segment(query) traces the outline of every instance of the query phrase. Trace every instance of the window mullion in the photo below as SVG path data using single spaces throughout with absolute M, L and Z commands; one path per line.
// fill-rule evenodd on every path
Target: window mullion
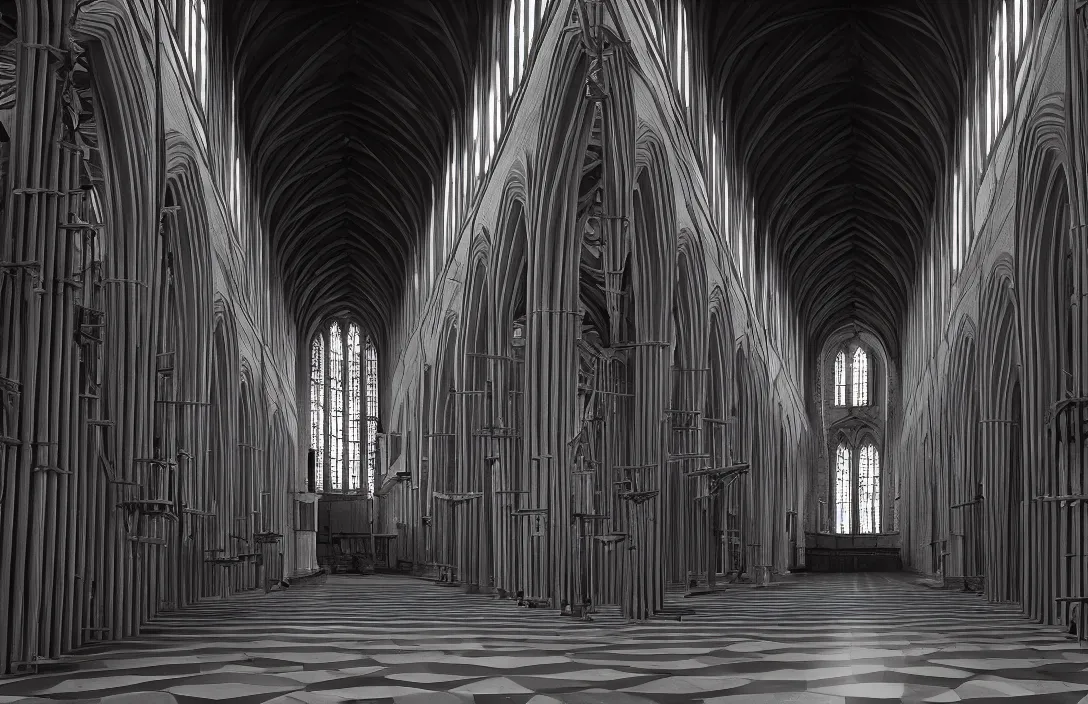
M 328 491 L 331 485 L 331 474 L 330 470 L 331 456 L 330 452 L 332 439 L 331 432 L 331 380 L 332 376 L 331 363 L 331 339 L 327 325 L 321 332 L 325 342 L 323 346 L 324 358 L 324 380 L 323 391 L 324 407 L 323 411 L 324 419 L 324 446 L 325 450 L 323 454 L 321 471 L 323 479 L 322 484 L 323 491 Z
M 341 348 L 340 373 L 342 381 L 340 391 L 341 396 L 342 422 L 340 442 L 341 446 L 341 453 L 339 465 L 337 469 L 340 475 L 340 485 L 342 493 L 347 493 L 347 483 L 348 479 L 347 464 L 349 460 L 350 410 L 348 403 L 348 390 L 350 383 L 348 376 L 348 339 L 350 335 L 347 321 L 340 321 L 341 331 Z
M 844 365 L 845 371 L 844 377 L 845 385 L 844 396 L 845 406 L 849 407 L 853 406 L 853 355 L 845 355 L 845 361 Z
M 852 504 L 850 534 L 856 534 L 860 532 L 860 471 L 861 451 L 856 449 L 851 455 L 851 488 Z

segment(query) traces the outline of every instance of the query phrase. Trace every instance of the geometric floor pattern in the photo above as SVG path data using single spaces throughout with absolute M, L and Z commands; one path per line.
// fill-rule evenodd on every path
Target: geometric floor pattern
M 1088 703 L 1088 648 L 1056 629 L 1031 624 L 1012 607 L 989 605 L 977 595 L 927 589 L 895 574 L 796 575 L 768 588 L 740 588 L 693 598 L 670 594 L 670 605 L 695 609 L 694 616 L 632 624 L 607 611 L 588 623 L 423 581 L 393 576 L 330 576 L 324 584 L 205 604 L 159 618 L 138 638 L 92 646 L 67 657 L 61 670 L 0 682 L 0 702 L 100 702 L 104 704 L 146 704 L 395 702 L 401 704 L 625 704 L 701 702 L 708 704 L 852 704 L 866 702 L 1017 702 Z

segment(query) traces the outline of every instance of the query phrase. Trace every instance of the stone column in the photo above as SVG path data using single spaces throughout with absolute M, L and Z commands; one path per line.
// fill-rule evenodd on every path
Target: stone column
M 580 315 L 576 310 L 536 307 L 531 309 L 527 319 L 526 342 L 525 434 L 527 475 L 532 483 L 523 508 L 548 510 L 544 516 L 545 532 L 543 539 L 530 539 L 531 550 L 544 549 L 547 553 L 541 556 L 528 595 L 551 598 L 553 608 L 558 608 L 562 601 L 572 599 L 570 487 L 568 448 L 573 436 L 577 378 L 576 342 Z M 527 516 L 523 521 L 535 521 L 537 517 Z
M 641 468 L 633 471 L 636 483 L 631 486 L 632 496 L 627 502 L 630 532 L 628 548 L 634 547 L 625 578 L 631 586 L 622 605 L 625 617 L 636 619 L 647 619 L 664 605 L 666 550 L 680 549 L 678 545 L 666 545 L 664 540 L 666 519 L 665 510 L 672 500 L 665 474 L 668 470 L 664 445 L 668 422 L 665 411 L 668 402 L 670 366 L 670 342 L 645 339 L 635 343 L 628 354 L 635 381 L 634 392 L 631 465 Z M 653 496 L 641 501 L 638 492 L 658 492 Z

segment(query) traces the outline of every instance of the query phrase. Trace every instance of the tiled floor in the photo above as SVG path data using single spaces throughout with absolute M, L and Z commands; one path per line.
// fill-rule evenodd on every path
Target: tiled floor
M 1032 625 L 1009 607 L 991 607 L 975 595 L 929 590 L 894 575 L 801 575 L 769 589 L 741 589 L 689 599 L 671 598 L 697 610 L 683 620 L 630 624 L 605 613 L 589 624 L 483 596 L 471 596 L 419 580 L 391 577 L 330 577 L 326 583 L 255 598 L 205 605 L 160 619 L 140 639 L 93 647 L 73 656 L 68 670 L 0 683 L 0 703 L 76 701 L 141 704 L 223 701 L 239 704 L 360 701 L 509 704 L 688 702 L 723 704 L 787 702 L 807 704 L 901 701 L 935 702 L 1008 700 L 1088 704 L 1088 648 L 1055 630 Z

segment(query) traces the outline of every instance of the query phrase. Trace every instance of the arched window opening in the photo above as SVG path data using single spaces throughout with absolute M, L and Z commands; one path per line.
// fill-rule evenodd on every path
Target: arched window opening
M 179 0 L 173 5 L 175 14 L 171 18 L 179 43 L 182 47 L 189 70 L 193 88 L 201 107 L 207 108 L 208 86 L 208 50 L 209 46 L 207 24 L 207 0 Z
M 500 16 L 486 51 L 480 54 L 489 58 L 474 66 L 474 77 L 470 99 L 462 112 L 451 114 L 451 122 L 457 126 L 450 134 L 441 193 L 432 195 L 430 221 L 432 247 L 438 252 L 428 251 L 428 258 L 434 261 L 427 269 L 431 283 L 453 251 L 453 244 L 460 232 L 466 211 L 482 185 L 494 159 L 514 104 L 513 97 L 524 80 L 528 61 L 534 48 L 534 36 L 549 5 L 548 0 L 508 0 L 508 16 Z
M 869 404 L 868 391 L 868 355 L 860 346 L 855 350 L 852 363 L 853 397 L 853 406 L 865 406 Z
M 501 120 L 499 108 L 499 85 L 500 67 L 497 60 L 493 66 L 494 72 L 488 96 L 488 140 L 487 157 L 485 161 L 485 171 L 490 168 L 491 163 L 501 130 Z
M 845 351 L 839 351 L 835 359 L 834 376 L 835 400 L 834 402 L 836 406 L 845 406 L 847 402 L 847 381 L 846 358 Z
M 998 58 L 1000 70 L 999 74 L 1001 103 L 1000 108 L 1000 115 L 1002 124 L 1008 114 L 1009 102 L 1009 62 L 1007 41 L 1008 35 L 1008 0 L 1001 4 L 999 29 L 998 33 L 999 41 L 999 47 Z
M 373 491 L 378 462 L 377 453 L 378 399 L 378 362 L 376 348 L 372 340 L 368 337 L 365 344 L 366 366 L 367 420 L 367 471 L 368 491 Z
M 986 107 L 985 105 L 986 117 L 985 150 L 987 156 L 992 145 L 994 136 L 994 122 L 993 103 L 994 81 L 993 73 L 994 63 L 991 61 L 986 88 Z
M 859 528 L 859 533 L 875 533 L 880 531 L 880 473 L 878 452 L 873 444 L 869 443 L 862 448 L 859 454 L 858 484 Z
M 690 63 L 688 43 L 688 32 L 686 12 L 682 2 L 677 2 L 677 12 L 675 64 L 675 78 L 677 90 L 682 102 L 685 107 L 690 106 Z
M 520 14 L 519 50 L 518 59 L 518 73 L 519 79 L 523 75 L 528 52 L 529 36 L 529 31 L 535 26 L 535 22 L 532 18 L 528 18 L 526 11 L 527 9 L 525 0 L 519 0 Z
M 343 337 L 340 324 L 335 322 L 330 327 L 329 340 L 329 413 L 328 451 L 329 463 L 329 490 L 338 491 L 342 488 L 342 473 L 340 469 L 343 461 L 344 423 L 344 362 Z
M 326 401 L 325 396 L 326 391 L 325 376 L 325 344 L 324 336 L 320 334 L 315 336 L 311 347 L 310 430 L 311 447 L 314 451 L 315 456 L 316 476 L 316 490 L 320 492 L 324 490 L 323 473 L 325 450 L 325 428 L 324 417 Z
M 851 471 L 851 451 L 845 444 L 840 444 L 837 449 L 836 458 L 835 485 L 835 514 L 836 518 L 835 527 L 835 532 L 841 534 L 848 534 L 851 528 L 852 496 Z
M 481 116 L 481 111 L 487 109 L 484 105 L 482 72 L 478 72 L 474 83 L 473 100 L 472 141 L 472 162 L 468 188 L 465 194 L 466 203 L 470 203 L 476 190 L 476 183 L 482 174 L 483 169 L 484 141 L 480 132 L 486 126 L 482 123 L 486 120 L 486 115 Z
M 359 327 L 353 323 L 348 327 L 347 352 L 347 400 L 348 404 L 347 413 L 347 491 L 356 491 L 360 488 L 362 411 L 363 402 L 362 393 L 361 344 Z
M 517 18 L 518 0 L 511 0 L 510 6 L 507 43 L 508 45 L 508 85 L 507 90 L 508 96 L 512 96 L 518 84 L 519 72 L 516 58 L 517 54 L 518 37 L 517 28 Z
M 320 492 L 358 492 L 364 490 L 363 468 L 366 466 L 365 491 L 373 491 L 373 460 L 377 426 L 377 366 L 369 338 L 364 349 L 363 334 L 357 323 L 335 319 L 321 329 L 311 342 L 310 413 L 310 446 L 314 450 L 316 471 L 315 489 Z M 364 460 L 364 432 L 367 456 Z
M 1017 57 L 1021 52 L 1026 36 L 1027 25 L 1029 21 L 1028 14 L 1028 3 L 1024 0 L 1016 0 L 1018 21 L 1017 30 Z

